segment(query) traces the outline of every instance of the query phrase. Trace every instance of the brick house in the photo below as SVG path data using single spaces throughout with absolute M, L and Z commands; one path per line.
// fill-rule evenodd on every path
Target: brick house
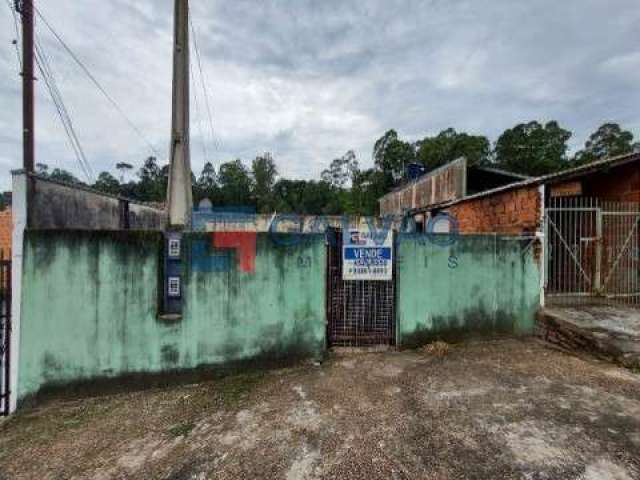
M 537 240 L 544 297 L 549 303 L 574 305 L 592 302 L 604 302 L 640 306 L 640 153 L 632 153 L 544 176 L 523 180 L 472 195 L 415 208 L 407 212 L 420 226 L 428 218 L 445 212 L 456 219 L 459 232 L 463 234 L 492 234 L 516 236 L 531 240 Z
M 545 206 L 550 206 L 554 199 L 563 199 L 567 202 L 571 199 L 588 198 L 599 201 L 635 203 L 640 203 L 640 154 L 635 153 L 600 161 L 579 167 L 544 176 L 527 179 L 475 194 L 436 204 L 415 208 L 408 212 L 411 216 L 424 215 L 432 215 L 442 212 L 448 213 L 458 220 L 460 233 L 473 233 L 530 234 L 541 230 Z
M 0 252 L 2 252 L 5 258 L 10 257 L 12 238 L 12 212 L 10 208 L 6 208 L 6 209 L 0 212 Z

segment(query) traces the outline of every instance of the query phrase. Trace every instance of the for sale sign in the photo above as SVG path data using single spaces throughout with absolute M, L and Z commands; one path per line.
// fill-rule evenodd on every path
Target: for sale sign
M 345 234 L 343 242 L 343 280 L 372 280 L 387 281 L 392 279 L 393 263 L 393 234 L 390 229 L 383 232 L 372 232 L 356 230 L 351 230 Z

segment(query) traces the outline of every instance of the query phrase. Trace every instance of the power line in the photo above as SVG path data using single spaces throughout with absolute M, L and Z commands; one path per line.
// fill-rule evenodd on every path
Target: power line
M 215 147 L 215 140 L 213 122 L 210 104 L 208 91 L 202 66 L 202 62 L 197 40 L 197 35 L 192 19 L 191 15 L 189 15 L 189 20 L 193 38 L 194 42 L 194 47 L 197 59 L 197 63 L 200 75 L 201 84 L 205 101 L 209 125 L 210 130 L 211 140 Z
M 38 16 L 62 46 L 92 82 L 125 120 L 132 129 L 147 145 L 152 152 L 157 156 L 159 156 L 158 152 L 142 132 L 129 117 L 126 113 L 109 93 L 105 89 L 91 72 L 78 57 L 61 37 L 47 20 L 37 7 L 33 6 Z
M 13 44 L 15 48 L 17 60 L 19 67 L 19 72 L 22 73 L 22 62 L 18 45 L 18 43 L 20 40 L 20 31 L 19 24 L 14 6 L 12 5 L 11 0 L 6 0 L 9 8 L 11 12 L 14 24 L 16 35 Z
M 36 62 L 43 78 L 66 133 L 68 141 L 84 174 L 89 182 L 93 182 L 93 171 L 90 164 L 87 159 L 79 139 L 59 88 L 47 56 L 37 36 L 36 37 L 35 46 Z
M 201 141 L 205 164 L 208 160 L 208 154 L 205 137 L 204 137 L 199 105 L 197 91 L 194 87 L 193 92 L 195 109 L 197 121 L 198 131 Z M 191 82 L 195 85 L 195 77 L 192 64 L 190 66 L 190 70 Z

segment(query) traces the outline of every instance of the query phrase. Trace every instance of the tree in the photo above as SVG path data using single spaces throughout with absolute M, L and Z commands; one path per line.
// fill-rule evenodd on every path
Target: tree
M 71 184 L 83 185 L 85 184 L 78 179 L 71 173 L 66 170 L 58 168 L 55 168 L 48 176 L 49 179 Z
M 359 163 L 353 150 L 349 150 L 341 157 L 334 159 L 331 163 L 329 168 L 324 170 L 321 174 L 321 179 L 332 186 L 340 189 L 345 187 L 352 178 L 354 174 L 359 168 Z
M 248 171 L 240 159 L 222 164 L 219 169 L 218 180 L 220 187 L 222 200 L 224 205 L 233 206 L 246 206 L 251 204 L 251 179 Z
M 378 213 L 378 199 L 388 192 L 390 188 L 389 179 L 384 173 L 376 169 L 368 169 L 355 172 L 352 181 L 352 186 L 348 200 L 342 212 L 355 215 L 365 215 L 372 216 Z
M 623 130 L 618 123 L 605 123 L 598 128 L 589 138 L 586 142 L 584 149 L 580 151 L 574 156 L 574 165 L 581 165 L 608 158 L 631 153 L 637 150 L 640 144 L 633 144 L 634 136 L 630 131 Z
M 538 176 L 557 171 L 568 166 L 567 157 L 567 142 L 572 134 L 559 126 L 557 122 L 551 121 L 543 126 L 535 120 L 526 124 L 520 124 L 511 129 L 506 130 L 497 140 L 494 151 L 496 165 L 509 171 L 526 175 Z
M 168 181 L 168 165 L 161 167 L 159 166 L 155 157 L 151 156 L 145 160 L 142 168 L 138 172 L 139 181 L 136 187 L 135 197 L 140 200 L 145 201 L 154 201 L 158 202 L 165 201 Z
M 116 168 L 120 173 L 120 182 L 124 184 L 125 178 L 125 173 L 133 169 L 133 167 L 131 164 L 124 162 L 120 162 L 116 164 Z
M 395 182 L 403 177 L 406 166 L 410 163 L 415 162 L 416 158 L 415 147 L 410 143 L 399 140 L 396 130 L 389 130 L 379 139 L 375 143 L 373 153 L 374 162 L 376 167 L 383 172 L 390 175 Z
M 459 133 L 453 127 L 442 131 L 436 137 L 426 137 L 417 143 L 417 160 L 425 166 L 427 170 L 431 170 L 464 156 L 470 164 L 483 164 L 488 162 L 490 151 L 490 144 L 488 139 L 484 136 L 479 136 L 469 135 L 463 132 Z
M 273 190 L 278 174 L 276 165 L 271 154 L 267 152 L 261 156 L 257 156 L 252 162 L 251 177 L 253 184 L 253 196 L 255 200 L 258 212 L 265 213 L 275 211 L 276 205 Z
M 276 183 L 274 187 L 275 198 L 278 212 L 317 215 L 326 214 L 324 215 L 338 214 L 343 211 L 341 201 L 336 189 L 329 184 L 323 181 L 313 181 L 280 179 Z
M 206 162 L 198 178 L 194 182 L 194 204 L 198 204 L 202 199 L 207 198 L 214 204 L 218 204 L 221 203 L 221 196 L 216 174 L 215 169 L 211 162 Z
M 120 195 L 120 182 L 113 175 L 108 172 L 101 172 L 98 177 L 97 181 L 94 183 L 93 188 L 100 191 L 114 195 Z
M 41 163 L 37 163 L 35 164 L 35 168 L 36 174 L 37 174 L 43 177 L 47 177 L 49 173 L 48 170 L 49 168 L 47 164 Z

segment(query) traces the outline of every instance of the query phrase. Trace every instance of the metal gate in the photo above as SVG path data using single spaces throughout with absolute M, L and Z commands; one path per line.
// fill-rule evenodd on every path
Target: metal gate
M 640 305 L 639 237 L 640 203 L 602 201 L 594 198 L 572 197 L 551 198 L 545 213 L 546 262 L 545 279 L 547 301 L 551 304 L 588 304 L 599 303 Z
M 5 258 L 4 252 L 0 251 L 0 416 L 6 416 L 9 414 L 10 378 L 10 345 L 11 323 L 11 264 L 10 257 Z
M 346 281 L 342 279 L 342 234 L 340 230 L 330 229 L 328 233 L 327 272 L 327 296 L 326 300 L 327 320 L 327 335 L 329 346 L 354 346 L 395 345 L 395 308 L 396 274 L 394 261 L 393 279 L 389 281 Z

